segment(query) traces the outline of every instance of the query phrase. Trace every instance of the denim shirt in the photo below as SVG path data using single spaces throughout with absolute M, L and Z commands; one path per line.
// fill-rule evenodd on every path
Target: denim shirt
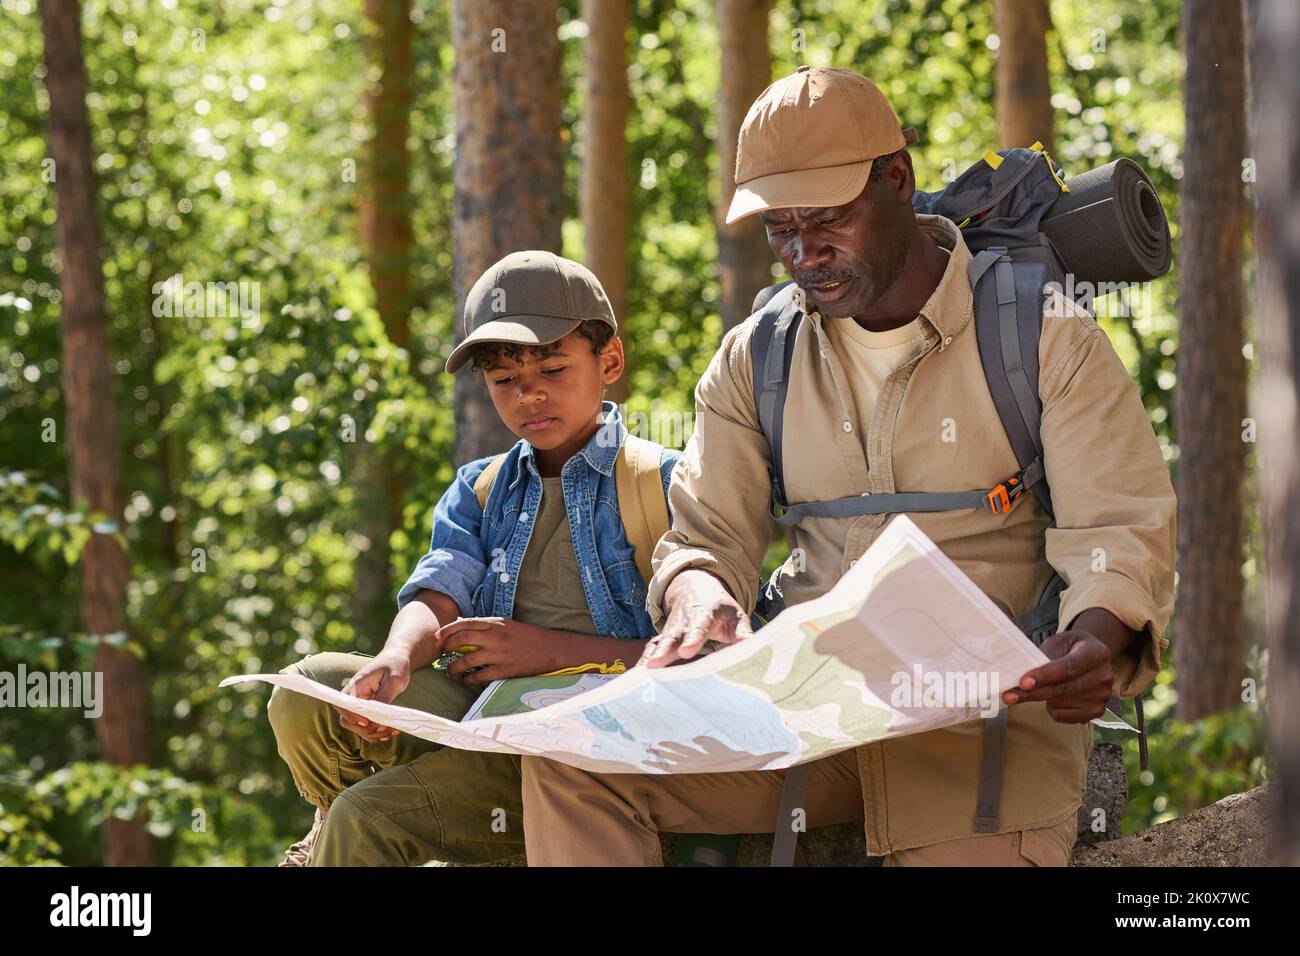
M 462 615 L 512 617 L 517 579 L 541 500 L 543 486 L 531 444 L 522 439 L 510 449 L 494 481 L 484 508 L 480 508 L 473 485 L 493 457 L 478 459 L 462 466 L 435 508 L 431 545 L 397 595 L 398 609 L 410 602 L 421 588 L 440 591 L 455 601 Z M 645 607 L 646 593 L 619 511 L 614 469 L 615 459 L 627 433 L 615 404 L 603 402 L 603 423 L 584 447 L 564 464 L 560 475 L 574 548 L 588 606 L 598 635 L 642 640 L 655 634 Z M 665 449 L 659 466 L 666 495 L 671 472 L 681 452 Z

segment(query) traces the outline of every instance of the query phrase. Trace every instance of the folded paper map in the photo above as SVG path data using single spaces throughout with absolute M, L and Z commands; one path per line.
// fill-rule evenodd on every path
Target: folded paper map
M 992 716 L 1000 705 L 1000 693 L 1047 659 L 1012 623 L 906 516 L 899 515 L 826 595 L 785 610 L 753 637 L 684 664 L 660 669 L 635 668 L 604 683 L 528 712 L 453 721 L 408 708 L 350 697 L 295 673 L 228 677 L 221 686 L 244 681 L 265 681 L 342 706 L 369 719 L 450 747 L 542 756 L 595 772 L 684 773 L 782 769 L 885 738 L 927 731 Z
M 596 688 L 615 679 L 615 675 L 585 672 L 561 675 L 543 675 L 495 680 L 490 683 L 462 718 L 462 722 L 489 717 L 498 717 L 543 708 Z

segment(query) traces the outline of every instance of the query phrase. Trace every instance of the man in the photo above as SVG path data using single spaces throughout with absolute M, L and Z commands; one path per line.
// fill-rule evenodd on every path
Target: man
M 1087 313 L 1057 295 L 1047 301 L 1040 344 L 1041 436 L 1056 522 L 1030 494 L 999 515 L 973 509 L 909 515 L 1003 611 L 1014 616 L 1035 604 L 1055 569 L 1068 584 L 1060 602 L 1060 630 L 1041 646 L 1050 660 L 1002 696 L 1009 706 L 1000 805 L 977 821 L 983 721 L 866 745 L 812 764 L 803 805 L 809 826 L 862 819 L 869 853 L 892 865 L 1065 865 L 1072 847 L 1095 719 L 1111 695 L 1136 696 L 1156 674 L 1172 607 L 1175 498 L 1139 395 L 1103 333 Z M 770 86 L 749 110 L 739 137 L 735 194 L 727 221 L 760 214 L 774 253 L 805 295 L 808 312 L 795 337 L 785 414 L 783 473 L 786 498 L 795 503 L 862 495 L 988 488 L 1018 469 L 983 375 L 974 328 L 969 249 L 952 221 L 913 212 L 914 177 L 905 134 L 877 86 L 851 71 L 802 68 Z M 670 497 L 676 525 L 658 544 L 647 606 L 660 631 L 640 666 L 662 666 L 695 656 L 707 642 L 747 638 L 767 541 L 770 449 L 760 428 L 752 390 L 752 319 L 729 332 L 696 390 L 697 430 L 674 474 Z M 591 774 L 538 758 L 523 759 L 526 843 L 530 864 L 659 864 L 658 831 L 770 832 L 777 823 L 784 772 L 656 776 Z M 788 606 L 827 591 L 880 533 L 890 515 L 805 518 L 791 532 L 792 555 L 774 581 Z

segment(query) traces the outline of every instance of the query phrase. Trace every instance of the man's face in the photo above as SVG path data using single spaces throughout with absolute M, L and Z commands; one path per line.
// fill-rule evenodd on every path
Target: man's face
M 909 249 L 911 197 L 914 187 L 910 162 L 905 152 L 898 155 L 880 175 L 871 179 L 856 199 L 840 206 L 779 208 L 760 213 L 770 247 L 790 275 L 826 317 L 843 318 L 865 314 L 899 278 Z

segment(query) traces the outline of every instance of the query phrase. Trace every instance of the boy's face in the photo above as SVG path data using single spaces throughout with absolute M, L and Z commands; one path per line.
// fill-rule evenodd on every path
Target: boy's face
M 624 367 L 622 343 L 615 335 L 598 354 L 589 340 L 572 332 L 554 343 L 528 350 L 519 360 L 500 358 L 482 370 L 494 406 L 501 419 L 514 434 L 527 440 L 540 452 L 560 452 L 564 457 L 552 456 L 561 464 L 583 447 L 598 424 L 605 387 L 617 380 Z

